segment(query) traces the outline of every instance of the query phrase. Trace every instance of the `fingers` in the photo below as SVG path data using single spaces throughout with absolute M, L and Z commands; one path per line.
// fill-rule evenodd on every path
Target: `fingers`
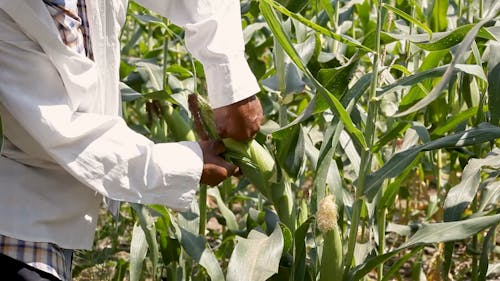
M 223 161 L 221 157 L 219 163 L 212 163 L 204 164 L 202 175 L 200 181 L 201 183 L 206 184 L 211 186 L 215 186 L 227 178 L 233 175 L 237 169 L 236 165 Z
M 212 186 L 218 185 L 222 181 L 231 176 L 238 170 L 237 166 L 224 160 L 220 155 L 225 151 L 224 145 L 219 141 L 199 141 L 200 146 L 203 152 L 204 163 L 201 177 L 200 182 Z
M 225 152 L 225 148 L 224 144 L 220 141 L 216 141 L 212 142 L 212 148 L 214 152 L 216 155 L 220 155 Z

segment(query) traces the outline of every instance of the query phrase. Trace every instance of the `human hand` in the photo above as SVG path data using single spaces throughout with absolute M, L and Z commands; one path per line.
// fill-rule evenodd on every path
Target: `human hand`
M 261 105 L 257 97 L 255 95 L 233 104 L 214 109 L 215 120 L 219 136 L 223 138 L 231 138 L 240 141 L 246 141 L 254 137 L 258 132 L 260 128 L 260 125 L 263 119 L 263 113 Z
M 205 140 L 201 140 L 198 142 L 203 152 L 203 161 L 204 161 L 202 174 L 201 176 L 200 183 L 205 184 L 212 186 L 215 186 L 227 178 L 233 175 L 237 171 L 237 166 L 227 162 L 220 156 L 225 150 L 224 145 L 219 141 Z

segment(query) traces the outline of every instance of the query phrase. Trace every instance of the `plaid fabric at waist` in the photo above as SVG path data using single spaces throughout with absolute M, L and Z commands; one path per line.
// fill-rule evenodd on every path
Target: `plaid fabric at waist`
M 0 235 L 0 252 L 2 254 L 23 262 L 28 265 L 55 276 L 63 281 L 71 281 L 71 260 L 67 260 L 64 250 L 54 244 L 45 242 L 31 242 L 15 239 L 4 235 Z

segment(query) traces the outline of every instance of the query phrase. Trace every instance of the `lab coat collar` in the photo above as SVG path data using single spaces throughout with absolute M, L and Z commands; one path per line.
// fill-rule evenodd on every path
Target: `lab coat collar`
M 96 88 L 98 83 L 98 78 L 96 66 L 94 62 L 64 45 L 60 39 L 58 31 L 42 0 L 0 0 L 0 8 L 10 15 L 22 30 L 39 45 L 47 55 L 59 72 L 67 90 L 73 108 L 76 109 L 80 106 L 80 100 L 72 97 L 74 93 L 78 93 L 73 96 L 81 96 L 81 93 L 89 93 L 96 92 Z

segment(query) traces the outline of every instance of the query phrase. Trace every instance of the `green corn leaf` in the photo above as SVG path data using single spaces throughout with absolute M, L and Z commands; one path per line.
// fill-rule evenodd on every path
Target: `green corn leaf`
M 342 183 L 337 165 L 333 160 L 333 156 L 337 148 L 341 134 L 344 128 L 343 125 L 336 116 L 331 122 L 323 136 L 323 140 L 319 155 L 315 157 L 316 171 L 314 182 L 314 189 L 316 192 L 316 203 L 312 208 L 315 212 L 319 206 L 319 201 L 326 196 L 326 184 L 328 183 L 330 189 L 335 196 L 338 206 L 351 206 L 350 198 L 342 187 Z M 371 74 L 367 74 L 360 78 L 354 86 L 348 90 L 341 100 L 344 107 L 346 107 L 348 112 L 352 111 L 354 105 L 370 85 Z
M 285 130 L 300 123 L 305 121 L 315 114 L 323 112 L 329 108 L 328 102 L 320 95 L 315 95 L 311 100 L 307 106 L 294 120 L 287 125 L 283 127 L 276 130 L 277 131 L 281 130 Z M 370 84 L 371 78 L 371 73 L 370 73 L 363 76 L 349 89 L 344 94 L 345 88 L 344 86 L 335 89 L 334 94 L 336 96 L 342 96 L 341 102 L 344 107 L 348 106 L 348 102 L 354 99 L 357 100 L 368 88 Z M 347 65 L 334 69 L 341 71 L 336 73 L 342 77 L 350 77 L 350 75 L 346 75 L 345 71 L 346 72 L 352 72 L 356 67 L 348 67 Z M 357 64 L 357 59 L 351 61 L 349 65 L 353 64 Z M 349 84 L 345 81 L 344 81 L 345 85 Z
M 123 259 L 118 259 L 117 263 L 115 267 L 115 273 L 114 273 L 112 278 L 111 281 L 121 281 L 125 279 L 130 271 L 129 262 Z M 131 280 L 133 279 L 128 279 Z
M 485 209 L 491 205 L 497 204 L 500 200 L 500 181 L 488 181 L 482 190 L 481 193 L 480 206 L 479 204 L 478 212 L 482 212 L 486 210 Z
M 168 73 L 174 73 L 180 75 L 180 78 L 185 79 L 190 78 L 195 76 L 193 72 L 192 72 L 188 69 L 182 66 L 177 64 L 174 64 L 167 67 L 165 71 Z
M 405 88 L 413 86 L 418 83 L 424 80 L 432 78 L 440 77 L 449 70 L 451 71 L 452 75 L 457 73 L 462 72 L 473 75 L 486 81 L 487 79 L 481 67 L 477 65 L 461 64 L 457 64 L 450 70 L 451 65 L 446 65 L 434 68 L 413 74 L 409 76 L 402 78 L 395 82 L 377 91 L 377 97 L 379 98 L 383 96 Z
M 334 174 L 338 174 L 338 169 L 332 168 L 333 156 L 339 142 L 340 135 L 343 129 L 342 124 L 338 120 L 334 120 L 327 129 L 324 136 L 324 140 L 317 160 L 317 165 L 314 183 L 314 189 L 316 192 L 316 204 L 311 207 L 314 212 L 318 210 L 320 201 L 327 195 L 326 186 L 329 173 L 334 171 Z M 337 201 L 342 201 L 341 198 L 343 198 L 342 193 L 341 181 L 332 182 L 337 185 L 330 187 L 334 192 Z
M 331 193 L 335 195 L 337 205 L 340 209 L 345 205 L 350 207 L 352 204 L 352 198 L 349 192 L 342 188 L 342 179 L 337 165 L 335 161 L 332 161 L 332 153 L 335 149 L 329 149 L 327 154 L 323 155 L 322 162 L 319 162 L 320 152 L 313 144 L 309 138 L 306 139 L 306 154 L 313 168 L 316 172 L 314 180 L 314 190 L 316 190 L 316 197 L 322 198 L 321 194 L 326 195 L 326 188 L 328 187 Z M 311 212 L 313 213 L 317 211 L 317 204 L 311 205 Z M 336 126 L 331 124 L 331 129 L 328 127 L 326 134 Z M 325 140 L 330 138 L 325 135 Z M 326 146 L 326 142 L 322 143 Z M 338 126 L 342 128 L 342 125 Z
M 443 279 L 447 278 L 448 275 L 450 271 L 453 261 L 453 253 L 455 246 L 455 241 L 451 241 L 444 244 L 443 258 L 443 262 L 441 275 Z
M 303 9 L 309 4 L 309 0 L 275 0 L 279 3 L 284 6 L 289 10 L 292 12 L 297 13 L 301 11 Z
M 436 127 L 436 129 L 432 131 L 431 135 L 435 136 L 441 136 L 448 132 L 452 131 L 452 130 L 465 121 L 469 120 L 471 118 L 476 115 L 478 111 L 478 107 L 472 107 L 457 114 L 453 116 L 442 124 Z
M 393 280 L 395 279 L 390 279 L 394 277 L 394 276 L 408 260 L 421 250 L 419 249 L 421 248 L 415 248 L 415 249 L 406 254 L 402 257 L 398 258 L 397 260 L 384 275 L 382 281 L 388 281 Z
M 499 223 L 500 221 L 500 214 L 495 215 L 486 216 L 453 222 L 434 223 L 430 224 L 425 223 L 419 226 L 419 230 L 406 242 L 399 247 L 399 250 L 413 246 L 433 243 L 455 241 L 459 241 L 467 238 L 486 228 Z
M 277 158 L 279 162 L 281 167 L 285 169 L 289 176 L 293 178 L 297 178 L 304 164 L 305 156 L 305 149 L 304 130 L 300 124 L 299 124 L 286 130 L 282 130 L 277 132 L 273 134 L 273 138 L 279 139 L 279 145 L 277 146 L 278 152 Z
M 444 34 L 448 34 L 447 35 L 434 41 L 428 42 L 414 42 L 415 45 L 422 49 L 429 51 L 435 51 L 448 49 L 455 46 L 463 41 L 467 34 L 474 26 L 474 24 L 467 24 L 469 25 L 464 25 L 457 28 Z M 476 36 L 482 38 L 489 40 L 497 40 L 488 30 L 484 28 L 480 28 Z
M 380 138 L 373 146 L 371 150 L 373 152 L 377 152 L 381 149 L 388 143 L 401 136 L 405 130 L 406 131 L 411 125 L 410 124 L 406 122 L 401 122 L 403 123 L 399 123 L 392 129 Z
M 434 0 L 433 3 L 432 8 L 432 12 L 430 16 L 429 23 L 433 31 L 442 31 L 446 30 L 448 24 L 447 23 L 447 16 L 448 4 L 449 6 L 448 0 Z
M 306 240 L 307 233 L 311 224 L 315 221 L 314 217 L 309 217 L 303 224 L 299 226 L 295 232 L 294 241 L 295 248 L 294 261 L 294 281 L 304 281 L 306 274 L 306 257 L 307 257 L 305 240 Z
M 489 266 L 488 261 L 489 263 L 490 246 L 492 242 L 495 243 L 492 239 L 495 235 L 496 231 L 496 226 L 492 226 L 487 233 L 483 240 L 483 244 L 480 259 L 478 280 L 487 280 L 488 268 Z
M 290 41 L 278 19 L 268 0 L 260 0 L 259 5 L 262 14 L 266 20 L 275 37 L 291 59 L 304 74 L 313 82 L 315 86 L 328 103 L 330 107 L 340 118 L 344 124 L 348 132 L 354 135 L 356 140 L 364 147 L 366 147 L 366 142 L 361 132 L 354 124 L 345 109 L 335 96 L 334 96 L 316 80 L 301 60 L 297 52 L 293 47 Z
M 220 194 L 219 189 L 216 187 L 207 190 L 208 194 L 209 195 L 216 199 L 219 209 L 226 222 L 227 227 L 233 232 L 238 232 L 239 230 L 238 224 L 235 216 L 233 213 L 226 205 Z
M 150 212 L 148 208 L 143 205 L 139 204 L 131 204 L 132 207 L 137 214 L 139 223 L 141 227 L 144 232 L 145 238 L 147 242 L 149 250 L 149 256 L 152 263 L 153 268 L 153 272 L 157 272 L 156 271 L 158 265 L 159 257 L 159 249 L 158 242 L 156 238 L 157 232 L 155 226 L 155 220 Z M 137 257 L 140 258 L 140 256 Z
M 364 262 L 351 270 L 348 275 L 347 280 L 351 281 L 355 281 L 360 280 L 371 271 L 381 264 L 388 260 L 392 257 L 399 253 L 403 249 L 399 249 L 387 253 L 369 258 Z M 417 247 L 410 252 L 411 257 L 412 256 L 419 252 L 424 247 L 422 246 Z
M 482 124 L 477 128 L 475 128 L 437 139 L 425 144 L 413 147 L 393 155 L 391 159 L 385 163 L 383 167 L 371 174 L 367 176 L 364 194 L 370 201 L 374 198 L 384 180 L 389 178 L 393 178 L 401 174 L 406 167 L 411 164 L 413 160 L 420 152 L 449 147 L 462 147 L 481 143 L 499 138 L 500 138 L 500 127 L 493 126 L 488 124 Z
M 222 270 L 217 259 L 214 254 L 204 237 L 193 233 L 194 232 L 189 231 L 172 220 L 172 224 L 175 229 L 175 234 L 182 247 L 191 258 L 205 268 L 206 272 L 210 277 L 212 281 L 225 281 L 224 275 Z M 198 231 L 197 227 L 196 229 L 192 229 L 196 232 Z
M 449 190 L 444 203 L 444 221 L 455 221 L 460 220 L 464 211 L 476 195 L 481 179 L 481 171 L 484 166 L 500 169 L 500 150 L 496 149 L 486 157 L 481 159 L 471 159 L 464 169 L 463 172 L 461 182 Z
M 491 118 L 491 124 L 498 125 L 500 121 L 500 64 L 500 43 L 494 43 L 490 45 L 490 50 L 488 62 L 488 106 Z
M 159 248 L 161 255 L 162 260 L 165 265 L 175 262 L 179 260 L 180 252 L 180 246 L 178 242 L 174 237 L 170 230 L 171 224 L 171 219 L 169 214 L 165 206 L 159 205 L 148 205 L 148 207 L 152 213 L 152 215 L 156 217 L 155 227 L 157 232 Z
M 145 31 L 145 30 L 142 25 L 137 25 L 137 26 L 133 32 L 132 34 L 133 34 L 123 47 L 122 46 L 121 53 L 124 54 L 129 53 L 130 51 L 142 36 Z
M 133 17 L 139 22 L 143 24 L 149 24 L 161 26 L 164 28 L 168 28 L 165 24 L 160 18 L 152 16 L 153 15 L 143 14 L 134 14 Z
M 298 13 L 294 13 L 289 10 L 281 5 L 271 0 L 260 0 L 261 6 L 264 1 L 266 5 L 269 5 L 269 8 L 272 7 L 277 10 L 281 13 L 298 21 L 316 31 L 322 34 L 347 45 L 355 47 L 366 52 L 374 52 L 374 51 L 364 46 L 356 40 L 345 35 L 335 33 L 326 28 L 323 27 L 313 22 L 302 16 Z M 264 17 L 266 17 L 263 12 Z
M 159 66 L 155 64 L 147 62 L 137 62 L 137 71 L 140 75 L 142 79 L 147 82 L 144 85 L 145 87 L 154 91 L 159 91 L 163 90 L 163 69 Z
M 120 82 L 119 87 L 120 85 L 120 89 L 121 97 L 122 101 L 127 102 L 133 101 L 138 99 L 142 98 L 142 95 L 130 87 L 126 84 L 122 82 Z
M 266 24 L 261 22 L 257 22 L 255 23 L 254 23 L 247 25 L 243 31 L 244 39 L 244 43 L 247 44 L 251 39 L 255 33 L 261 29 L 266 26 Z
M 280 182 L 274 183 L 271 186 L 271 190 L 272 194 L 271 197 L 277 213 L 281 222 L 282 222 L 291 230 L 295 230 L 296 226 L 296 210 L 294 204 L 294 194 L 291 188 L 291 181 L 286 175 L 282 175 Z
M 359 175 L 359 168 L 361 165 L 361 158 L 358 152 L 351 139 L 345 131 L 342 131 L 339 138 L 339 143 L 345 153 L 351 164 L 354 168 L 354 172 L 358 175 Z
M 319 70 L 318 75 L 318 79 L 320 83 L 336 97 L 339 99 L 343 96 L 348 89 L 349 83 L 352 77 L 353 73 L 358 65 L 358 61 L 357 58 L 345 65 L 335 68 L 324 68 Z
M 283 248 L 282 253 L 289 253 L 293 246 L 293 235 L 289 227 L 283 223 L 281 222 L 279 222 L 277 226 L 279 226 L 281 229 L 282 234 L 283 238 Z
M 227 277 L 227 281 L 265 281 L 273 275 L 278 272 L 279 264 L 283 251 L 284 241 L 280 225 L 276 225 L 270 237 L 255 230 L 251 230 L 247 238 L 236 237 L 236 245 L 231 256 L 228 267 Z
M 352 269 L 349 273 L 348 280 L 359 280 L 380 264 L 386 261 L 404 249 L 411 247 L 417 247 L 412 250 L 413 255 L 423 249 L 423 245 L 442 242 L 457 241 L 465 239 L 488 227 L 492 226 L 500 222 L 500 214 L 498 215 L 486 216 L 462 221 L 427 224 L 421 224 L 418 231 L 405 243 L 395 250 L 387 253 L 370 258 L 360 265 Z
M 417 111 L 425 107 L 440 96 L 445 88 L 448 84 L 454 74 L 454 69 L 457 64 L 461 63 L 464 59 L 464 54 L 470 47 L 481 27 L 491 20 L 500 10 L 500 2 L 495 2 L 492 8 L 486 17 L 476 24 L 474 26 L 467 34 L 463 40 L 458 48 L 452 61 L 444 74 L 442 79 L 432 90 L 427 96 L 408 109 L 395 115 L 397 117 L 404 116 Z
M 401 17 L 406 20 L 414 24 L 422 29 L 429 34 L 429 38 L 432 38 L 432 30 L 429 28 L 423 23 L 412 17 L 403 11 L 402 11 L 399 9 L 390 5 L 383 3 L 382 2 L 382 7 L 393 12 Z
M 335 13 L 332 3 L 331 4 L 330 0 L 320 0 L 320 4 L 321 6 L 324 10 L 328 16 L 329 19 L 332 24 L 334 23 L 335 19 L 334 17 Z
M 401 187 L 404 180 L 410 176 L 413 171 L 413 168 L 420 163 L 421 159 L 421 155 L 417 155 L 413 161 L 409 165 L 389 184 L 387 189 L 384 192 L 382 197 L 379 202 L 377 207 L 384 208 L 390 208 L 394 206 L 396 199 Z
M 146 240 L 146 236 L 141 226 L 136 223 L 133 228 L 132 234 L 132 238 L 130 248 L 130 281 L 140 281 L 141 279 L 143 265 L 146 257 L 148 248 L 148 244 Z

